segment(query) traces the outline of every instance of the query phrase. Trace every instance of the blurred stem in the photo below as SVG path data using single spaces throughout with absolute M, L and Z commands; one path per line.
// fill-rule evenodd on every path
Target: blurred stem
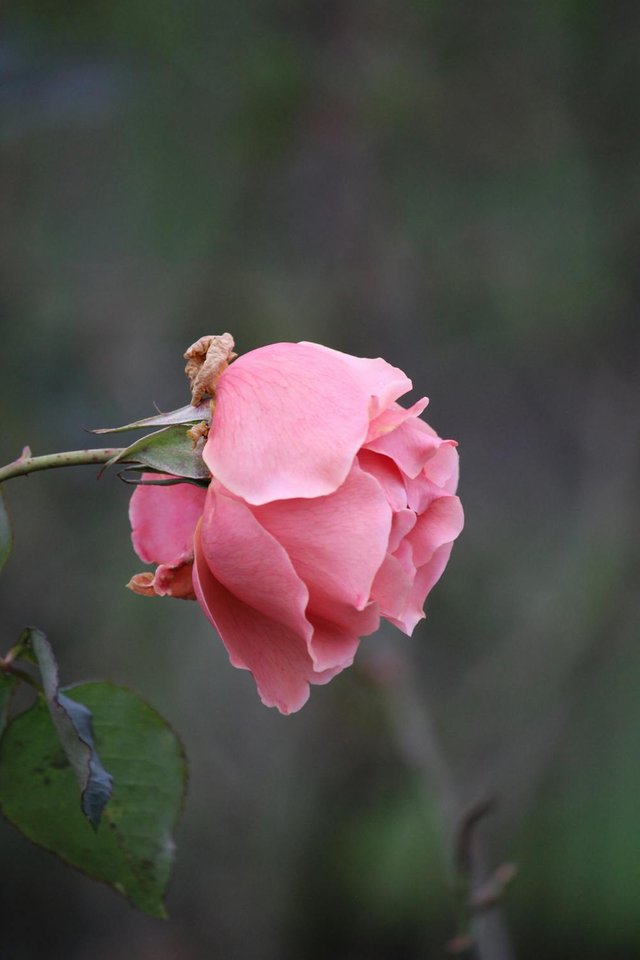
M 65 467 L 101 464 L 106 463 L 125 448 L 108 448 L 71 451 L 33 457 L 28 450 L 28 455 L 23 454 L 20 458 L 0 468 L 0 482 L 37 471 Z
M 490 808 L 491 803 L 484 801 L 465 813 L 448 761 L 443 752 L 429 708 L 415 681 L 415 673 L 408 657 L 398 655 L 397 650 L 389 657 L 395 667 L 382 684 L 391 723 L 400 752 L 408 766 L 418 774 L 427 793 L 436 794 L 448 849 L 455 851 L 452 881 L 458 925 L 453 954 L 471 960 L 513 960 L 513 954 L 502 912 L 498 903 L 488 910 L 477 912 L 471 908 L 471 899 L 476 888 L 486 879 L 487 871 L 482 851 L 475 837 L 466 844 L 465 863 L 461 862 L 459 853 L 460 827 L 467 820 L 473 823 Z

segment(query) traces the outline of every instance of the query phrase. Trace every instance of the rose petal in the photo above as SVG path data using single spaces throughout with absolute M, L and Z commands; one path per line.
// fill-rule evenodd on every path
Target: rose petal
M 382 616 L 388 619 L 400 617 L 405 610 L 412 587 L 412 578 L 402 566 L 396 557 L 387 555 L 375 579 L 372 590 L 372 597 L 379 603 Z
M 415 526 L 417 521 L 416 513 L 412 510 L 408 509 L 404 509 L 396 512 L 393 516 L 392 528 L 389 541 L 388 551 L 391 555 L 397 550 L 402 541 Z
M 129 511 L 134 549 L 141 560 L 146 563 L 167 564 L 175 563 L 186 557 L 192 557 L 192 547 L 194 530 L 203 511 L 207 490 L 192 484 L 185 483 L 169 486 L 137 486 L 130 500 Z M 165 475 L 145 474 L 142 479 L 162 479 Z
M 442 444 L 454 444 L 454 441 L 445 441 L 436 436 L 424 421 L 415 418 L 406 421 L 392 431 L 377 438 L 367 444 L 365 448 L 384 454 L 394 460 L 398 467 L 410 478 L 416 477 Z
M 227 489 L 253 504 L 263 504 L 275 500 L 319 497 L 333 492 L 343 483 L 367 432 L 369 396 L 342 355 L 311 344 L 280 343 L 258 349 L 240 357 L 222 375 L 218 383 L 216 407 L 208 440 L 202 453 L 208 467 Z
M 352 664 L 359 645 L 359 634 L 346 633 L 344 629 L 318 618 L 312 618 L 314 629 L 311 645 L 311 652 L 315 675 L 331 673 L 331 677 Z M 319 681 L 315 679 L 311 682 L 323 682 L 321 678 Z M 331 679 L 327 675 L 326 680 Z
M 367 443 L 377 438 L 390 432 L 410 418 L 418 418 L 428 404 L 428 398 L 423 398 L 407 409 L 396 403 L 393 403 L 370 423 L 369 429 L 366 440 Z
M 444 491 L 443 488 L 432 482 L 428 479 L 424 469 L 417 477 L 413 478 L 405 477 L 404 480 L 408 507 L 419 515 L 423 514 L 429 507 L 431 503 L 442 496 Z
M 200 544 L 202 553 L 213 576 L 241 602 L 292 631 L 304 642 L 311 637 L 312 629 L 305 616 L 309 594 L 282 545 L 261 525 L 246 504 L 225 494 L 216 480 L 210 485 L 200 528 Z
M 419 568 L 429 561 L 437 549 L 444 544 L 453 542 L 462 530 L 464 523 L 464 516 L 459 497 L 446 495 L 434 500 L 426 512 L 419 517 L 414 528 L 406 537 L 406 541 L 411 545 L 415 567 Z
M 378 481 L 354 464 L 348 477 L 339 489 L 330 495 L 312 500 L 301 499 L 282 501 L 254 507 L 253 513 L 263 527 L 281 544 L 299 576 L 308 587 L 310 596 L 309 611 L 332 622 L 332 610 L 336 603 L 348 604 L 361 611 L 368 602 L 374 577 L 385 556 L 391 527 L 391 510 Z
M 300 709 L 309 697 L 309 675 L 313 675 L 313 667 L 306 645 L 297 632 L 277 621 L 260 613 L 237 598 L 213 576 L 204 555 L 198 530 L 195 540 L 194 588 L 201 607 L 218 632 L 228 652 L 231 663 L 236 667 L 249 670 L 253 674 L 262 702 L 267 706 L 276 706 L 282 714 L 290 714 Z
M 402 474 L 394 462 L 388 457 L 363 448 L 358 455 L 358 462 L 361 468 L 375 478 L 382 488 L 393 511 L 401 510 L 407 506 L 407 493 Z
M 412 382 L 402 370 L 393 366 L 381 358 L 360 358 L 317 344 L 304 343 L 305 346 L 310 346 L 340 360 L 347 365 L 353 376 L 361 385 L 369 399 L 369 415 L 371 419 L 378 417 L 391 403 L 414 388 Z
M 446 568 L 453 546 L 452 542 L 443 545 L 436 550 L 428 563 L 418 569 L 412 587 L 406 600 L 405 607 L 401 614 L 397 617 L 387 617 L 388 620 L 406 634 L 410 636 L 418 622 L 425 617 L 423 609 L 427 596 Z
M 457 450 L 457 444 L 453 441 L 445 441 L 427 462 L 424 469 L 426 477 L 448 493 L 455 493 L 458 484 L 459 472 L 459 456 Z

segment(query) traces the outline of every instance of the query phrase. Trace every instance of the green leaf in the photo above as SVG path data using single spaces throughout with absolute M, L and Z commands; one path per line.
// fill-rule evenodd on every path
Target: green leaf
M 118 427 L 94 429 L 89 432 L 96 434 L 116 433 L 151 427 L 161 427 L 179 424 L 194 424 L 202 421 L 211 422 L 211 402 L 207 400 L 196 406 L 188 405 L 167 413 L 163 413 Z
M 107 467 L 119 462 L 135 462 L 169 474 L 195 479 L 210 479 L 210 474 L 202 458 L 199 446 L 194 449 L 192 440 L 183 426 L 172 426 L 148 435 L 135 442 L 107 463 Z
M 96 742 L 105 761 L 114 774 L 114 790 L 96 834 L 76 807 L 77 788 L 72 770 L 56 736 L 41 696 L 32 708 L 11 721 L 0 744 L 0 810 L 28 839 L 52 852 L 93 878 L 104 882 L 129 899 L 138 908 L 155 917 L 166 917 L 163 899 L 170 876 L 175 848 L 172 834 L 182 807 L 187 775 L 185 758 L 179 741 L 166 722 L 152 708 L 129 690 L 107 683 L 90 683 L 72 687 L 73 699 L 91 710 Z
M 2 490 L 0 486 L 0 572 L 10 556 L 13 544 L 13 538 L 11 525 Z
M 28 628 L 21 637 L 21 642 L 29 646 L 35 655 L 41 675 L 46 702 L 61 744 L 80 785 L 82 811 L 96 830 L 103 811 L 111 795 L 114 780 L 104 767 L 97 752 L 93 737 L 91 712 L 84 706 L 59 692 L 58 668 L 51 646 L 42 632 L 34 628 Z
M 7 724 L 9 708 L 14 691 L 17 684 L 17 679 L 9 674 L 0 671 L 0 738 Z

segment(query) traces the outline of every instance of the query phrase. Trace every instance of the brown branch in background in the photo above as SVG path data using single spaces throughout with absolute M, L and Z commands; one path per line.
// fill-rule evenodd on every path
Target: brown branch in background
M 473 860 L 473 842 L 475 833 L 479 824 L 487 815 L 493 811 L 496 805 L 495 799 L 491 798 L 476 803 L 466 811 L 458 827 L 455 848 L 455 864 L 459 873 L 469 874 L 472 870 Z
M 446 845 L 452 852 L 453 873 L 451 881 L 457 895 L 458 931 L 445 947 L 449 955 L 477 960 L 513 960 L 513 953 L 501 909 L 501 902 L 505 888 L 516 872 L 514 865 L 502 864 L 492 874 L 487 870 L 485 855 L 476 835 L 478 825 L 496 805 L 494 799 L 483 799 L 464 812 L 451 771 L 441 748 L 429 708 L 422 693 L 418 690 L 409 658 L 390 646 L 380 651 L 378 664 L 370 662 L 371 674 L 382 689 L 400 754 L 411 769 L 415 770 L 424 786 L 425 793 L 435 794 L 440 810 Z

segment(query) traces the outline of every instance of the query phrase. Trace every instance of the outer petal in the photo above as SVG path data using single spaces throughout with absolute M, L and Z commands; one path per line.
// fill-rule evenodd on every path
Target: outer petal
M 430 458 L 425 467 L 425 474 L 428 479 L 439 486 L 448 493 L 454 494 L 457 488 L 459 476 L 459 456 L 455 445 L 450 441 L 442 444 L 434 456 Z
M 343 669 L 352 664 L 359 645 L 359 634 L 355 632 L 350 633 L 334 623 L 330 623 L 313 617 L 314 631 L 311 648 L 314 675 L 310 682 L 319 683 L 326 682 Z M 379 614 L 376 618 L 379 624 Z
M 377 574 L 372 590 L 372 595 L 379 604 L 383 616 L 388 619 L 398 618 L 402 615 L 406 607 L 412 588 L 412 578 L 402 566 L 399 560 L 391 555 L 387 555 L 383 564 Z
M 464 518 L 460 502 L 456 496 L 442 496 L 433 502 L 427 511 L 418 518 L 416 525 L 407 535 L 400 545 L 393 559 L 397 559 L 406 574 L 410 576 L 411 587 L 403 598 L 403 602 L 392 607 L 388 600 L 389 588 L 385 581 L 377 584 L 382 613 L 404 632 L 410 635 L 418 622 L 424 617 L 423 608 L 427 595 L 443 573 L 449 558 L 454 541 L 462 529 Z M 396 570 L 399 584 L 401 579 Z M 415 570 L 411 576 L 412 565 Z
M 368 603 L 374 578 L 385 556 L 391 527 L 391 509 L 377 480 L 354 464 L 344 484 L 334 494 L 312 500 L 297 499 L 266 504 L 253 508 L 254 515 L 283 547 L 298 574 L 307 586 L 310 594 L 310 611 L 331 622 L 335 603 L 348 605 L 362 611 Z
M 207 490 L 192 484 L 184 483 L 170 486 L 137 486 L 130 500 L 129 511 L 134 549 L 144 563 L 173 564 L 192 556 L 194 530 L 203 511 Z M 159 479 L 158 475 L 146 474 L 142 479 Z
M 366 435 L 369 422 L 369 394 L 342 355 L 311 344 L 280 343 L 258 349 L 240 357 L 222 375 L 218 383 L 215 415 L 203 456 L 212 473 L 232 492 L 252 504 L 263 504 L 275 500 L 318 497 L 334 492 L 345 480 L 354 458 Z
M 304 647 L 313 631 L 305 615 L 309 595 L 306 587 L 298 575 L 282 545 L 260 524 L 247 505 L 226 495 L 214 480 L 209 488 L 199 536 L 201 551 L 213 576 L 241 602 L 295 633 Z
M 263 703 L 268 706 L 275 706 L 284 714 L 295 712 L 303 706 L 309 695 L 308 677 L 313 673 L 312 663 L 304 643 L 297 632 L 270 617 L 265 616 L 236 597 L 213 576 L 204 555 L 198 530 L 195 540 L 195 560 L 193 580 L 198 600 L 204 612 L 217 630 L 227 649 L 232 664 L 238 668 L 250 670 L 254 677 Z
M 424 618 L 423 606 L 430 591 L 439 579 L 447 565 L 453 546 L 452 542 L 443 545 L 437 549 L 428 563 L 418 569 L 412 588 L 406 600 L 405 607 L 401 614 L 397 617 L 388 617 L 387 619 L 405 633 L 410 636 L 418 622 Z
M 372 359 L 355 357 L 318 344 L 303 343 L 309 346 L 339 359 L 348 366 L 354 378 L 359 382 L 369 398 L 369 414 L 372 419 L 378 417 L 391 403 L 411 390 L 413 386 L 412 382 L 400 369 L 393 366 L 381 358 Z
M 406 537 L 406 541 L 410 543 L 416 568 L 421 567 L 430 560 L 436 550 L 444 544 L 453 542 L 462 530 L 464 522 L 464 517 L 462 508 L 459 498 L 455 496 L 442 496 L 435 500 L 424 514 L 419 517 L 414 528 Z

